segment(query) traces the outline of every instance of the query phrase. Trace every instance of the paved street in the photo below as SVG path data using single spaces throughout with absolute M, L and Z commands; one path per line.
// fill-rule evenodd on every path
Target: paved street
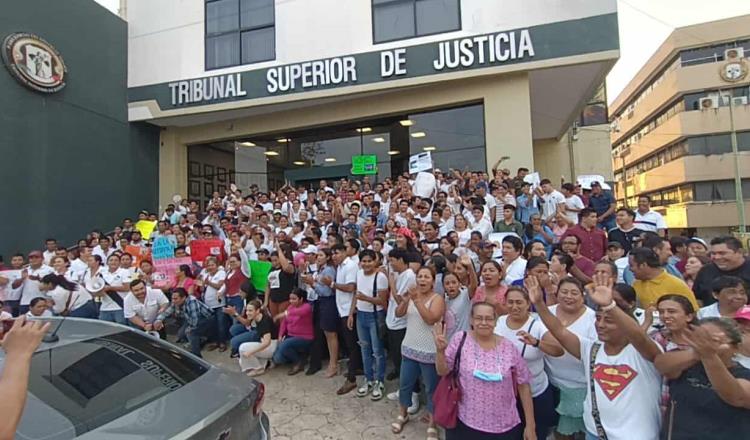
M 424 438 L 427 425 L 419 421 L 420 413 L 408 423 L 401 435 L 393 435 L 390 430 L 390 423 L 397 417 L 397 403 L 389 401 L 384 397 L 380 402 L 373 402 L 368 398 L 357 398 L 354 391 L 345 396 L 338 396 L 334 394 L 343 381 L 343 375 L 330 379 L 324 378 L 322 371 L 311 377 L 301 373 L 292 377 L 287 376 L 288 367 L 283 366 L 276 368 L 260 378 L 267 388 L 264 408 L 270 419 L 273 440 L 300 439 L 309 440 L 389 439 Z M 226 369 L 239 370 L 236 359 L 229 359 L 228 353 L 203 352 L 207 360 Z M 387 382 L 388 392 L 392 391 L 398 381 Z

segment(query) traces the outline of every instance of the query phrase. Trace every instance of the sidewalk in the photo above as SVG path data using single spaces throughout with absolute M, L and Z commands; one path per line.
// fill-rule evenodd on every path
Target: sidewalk
M 271 440 L 290 440 L 294 439 L 315 440 L 390 439 L 403 439 L 426 438 L 427 424 L 418 421 L 424 410 L 412 417 L 401 434 L 396 435 L 391 432 L 390 425 L 398 415 L 398 404 L 385 398 L 375 403 L 368 398 L 356 398 L 355 391 L 343 396 L 337 396 L 336 391 L 344 381 L 344 376 L 339 376 L 330 379 L 323 377 L 324 369 L 313 376 L 305 376 L 304 371 L 294 376 L 287 376 L 288 366 L 280 366 L 258 378 L 266 387 L 264 410 L 269 415 L 272 432 Z M 216 365 L 236 372 L 239 367 L 236 359 L 229 359 L 228 353 L 204 352 L 205 359 Z M 398 381 L 386 382 L 387 392 L 395 391 Z

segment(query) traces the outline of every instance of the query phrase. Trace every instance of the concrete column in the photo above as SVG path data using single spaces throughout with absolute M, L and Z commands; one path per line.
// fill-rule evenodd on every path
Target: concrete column
M 175 194 L 179 194 L 184 198 L 188 197 L 187 185 L 188 177 L 188 169 L 187 146 L 179 141 L 176 130 L 167 128 L 161 131 L 159 155 L 159 212 L 163 211 L 169 203 L 173 203 L 172 199 Z
M 503 156 L 509 156 L 510 160 L 503 162 L 501 167 L 510 169 L 511 175 L 515 175 L 515 171 L 519 166 L 534 170 L 533 146 L 529 82 L 527 73 L 504 77 L 502 81 L 495 82 L 484 97 L 486 158 L 488 173 L 499 158 Z

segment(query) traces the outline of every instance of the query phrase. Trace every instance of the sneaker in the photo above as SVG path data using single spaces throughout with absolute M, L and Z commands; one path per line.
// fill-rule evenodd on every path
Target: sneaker
M 412 415 L 416 414 L 419 410 L 420 409 L 420 405 L 419 394 L 417 393 L 412 393 L 412 405 L 407 408 L 407 413 Z
M 383 383 L 379 381 L 375 381 L 374 385 L 373 386 L 371 400 L 374 401 L 378 401 L 382 399 L 385 388 Z
M 374 387 L 375 383 L 374 381 L 365 381 L 357 390 L 356 395 L 359 397 L 364 397 L 368 395 Z
M 399 399 L 399 391 L 397 390 L 395 391 L 390 393 L 386 396 L 388 400 L 393 401 L 398 401 Z

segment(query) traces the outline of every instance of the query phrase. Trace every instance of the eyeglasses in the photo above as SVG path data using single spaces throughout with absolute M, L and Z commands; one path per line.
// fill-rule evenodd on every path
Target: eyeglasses
M 491 323 L 495 322 L 496 318 L 492 316 L 474 316 L 473 319 L 474 321 L 479 322 L 486 322 Z

